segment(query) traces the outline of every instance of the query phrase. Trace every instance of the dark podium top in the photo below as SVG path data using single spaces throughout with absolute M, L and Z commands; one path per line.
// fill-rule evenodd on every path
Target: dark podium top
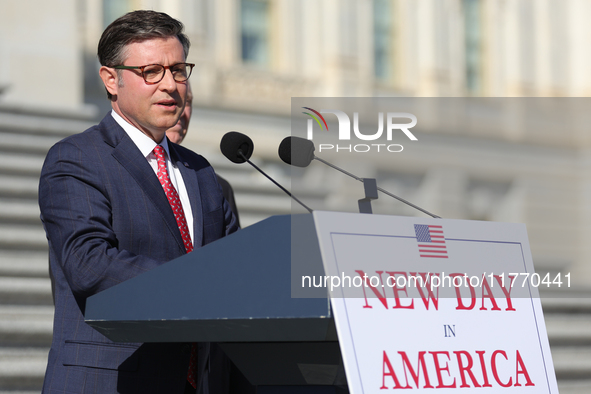
M 312 214 L 300 215 L 271 217 L 194 251 L 137 277 L 106 290 L 87 299 L 85 315 L 86 322 L 111 340 L 119 342 L 262 342 L 335 341 L 337 339 L 326 289 L 311 289 L 318 298 L 292 298 L 292 279 L 296 287 L 302 275 L 324 275 Z

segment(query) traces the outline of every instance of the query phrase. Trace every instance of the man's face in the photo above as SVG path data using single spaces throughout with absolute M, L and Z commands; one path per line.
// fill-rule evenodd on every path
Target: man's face
M 157 142 L 161 141 L 165 132 L 176 124 L 185 106 L 187 91 L 186 82 L 179 83 L 174 80 L 170 70 L 166 70 L 164 77 L 158 84 L 147 84 L 141 75 L 140 70 L 121 70 L 108 87 L 115 91 L 111 94 L 116 96 L 112 103 L 114 110 L 130 123 L 146 134 Z M 185 62 L 183 47 L 177 37 L 169 37 L 148 40 L 141 42 L 128 44 L 125 49 L 127 57 L 122 64 L 128 66 L 142 66 L 152 64 L 157 64 L 168 66 Z
M 187 133 L 192 111 L 192 103 L 189 101 L 187 101 L 186 105 L 177 123 L 170 129 L 166 131 L 167 138 L 174 143 L 179 144 L 183 141 Z

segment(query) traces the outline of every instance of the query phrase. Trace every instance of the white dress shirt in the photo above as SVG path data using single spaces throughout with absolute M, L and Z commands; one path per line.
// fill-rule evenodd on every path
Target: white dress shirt
M 166 159 L 167 167 L 170 179 L 173 186 L 177 191 L 182 205 L 192 242 L 194 243 L 193 217 L 189 197 L 183 179 L 179 170 L 171 161 L 167 138 L 165 136 L 160 144 L 164 149 L 166 153 Z M 124 130 L 139 149 L 153 169 L 156 175 L 158 171 L 157 159 L 153 151 L 156 146 L 156 142 L 149 137 L 134 126 L 130 124 L 120 116 L 113 110 L 111 114 L 114 119 Z

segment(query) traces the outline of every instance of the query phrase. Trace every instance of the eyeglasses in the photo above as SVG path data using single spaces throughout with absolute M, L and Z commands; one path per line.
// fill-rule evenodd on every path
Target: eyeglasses
M 167 66 L 156 64 L 141 66 L 127 66 L 121 65 L 112 67 L 115 69 L 140 70 L 142 76 L 147 84 L 155 84 L 160 82 L 164 78 L 165 72 L 168 68 L 170 70 L 173 77 L 176 82 L 183 82 L 187 81 L 191 74 L 193 68 L 196 64 L 188 63 L 178 63 L 178 64 Z

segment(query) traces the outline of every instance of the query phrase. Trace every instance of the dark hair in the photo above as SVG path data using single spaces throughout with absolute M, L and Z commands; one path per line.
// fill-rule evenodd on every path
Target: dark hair
M 186 59 L 190 46 L 190 42 L 187 36 L 183 33 L 184 25 L 179 21 L 164 13 L 148 10 L 138 10 L 126 14 L 112 22 L 104 31 L 99 41 L 98 48 L 98 55 L 99 61 L 102 66 L 112 67 L 123 63 L 125 56 L 125 49 L 128 44 L 136 42 L 141 42 L 156 38 L 165 38 L 173 36 L 177 37 L 182 45 Z M 109 100 L 112 96 L 107 92 Z

